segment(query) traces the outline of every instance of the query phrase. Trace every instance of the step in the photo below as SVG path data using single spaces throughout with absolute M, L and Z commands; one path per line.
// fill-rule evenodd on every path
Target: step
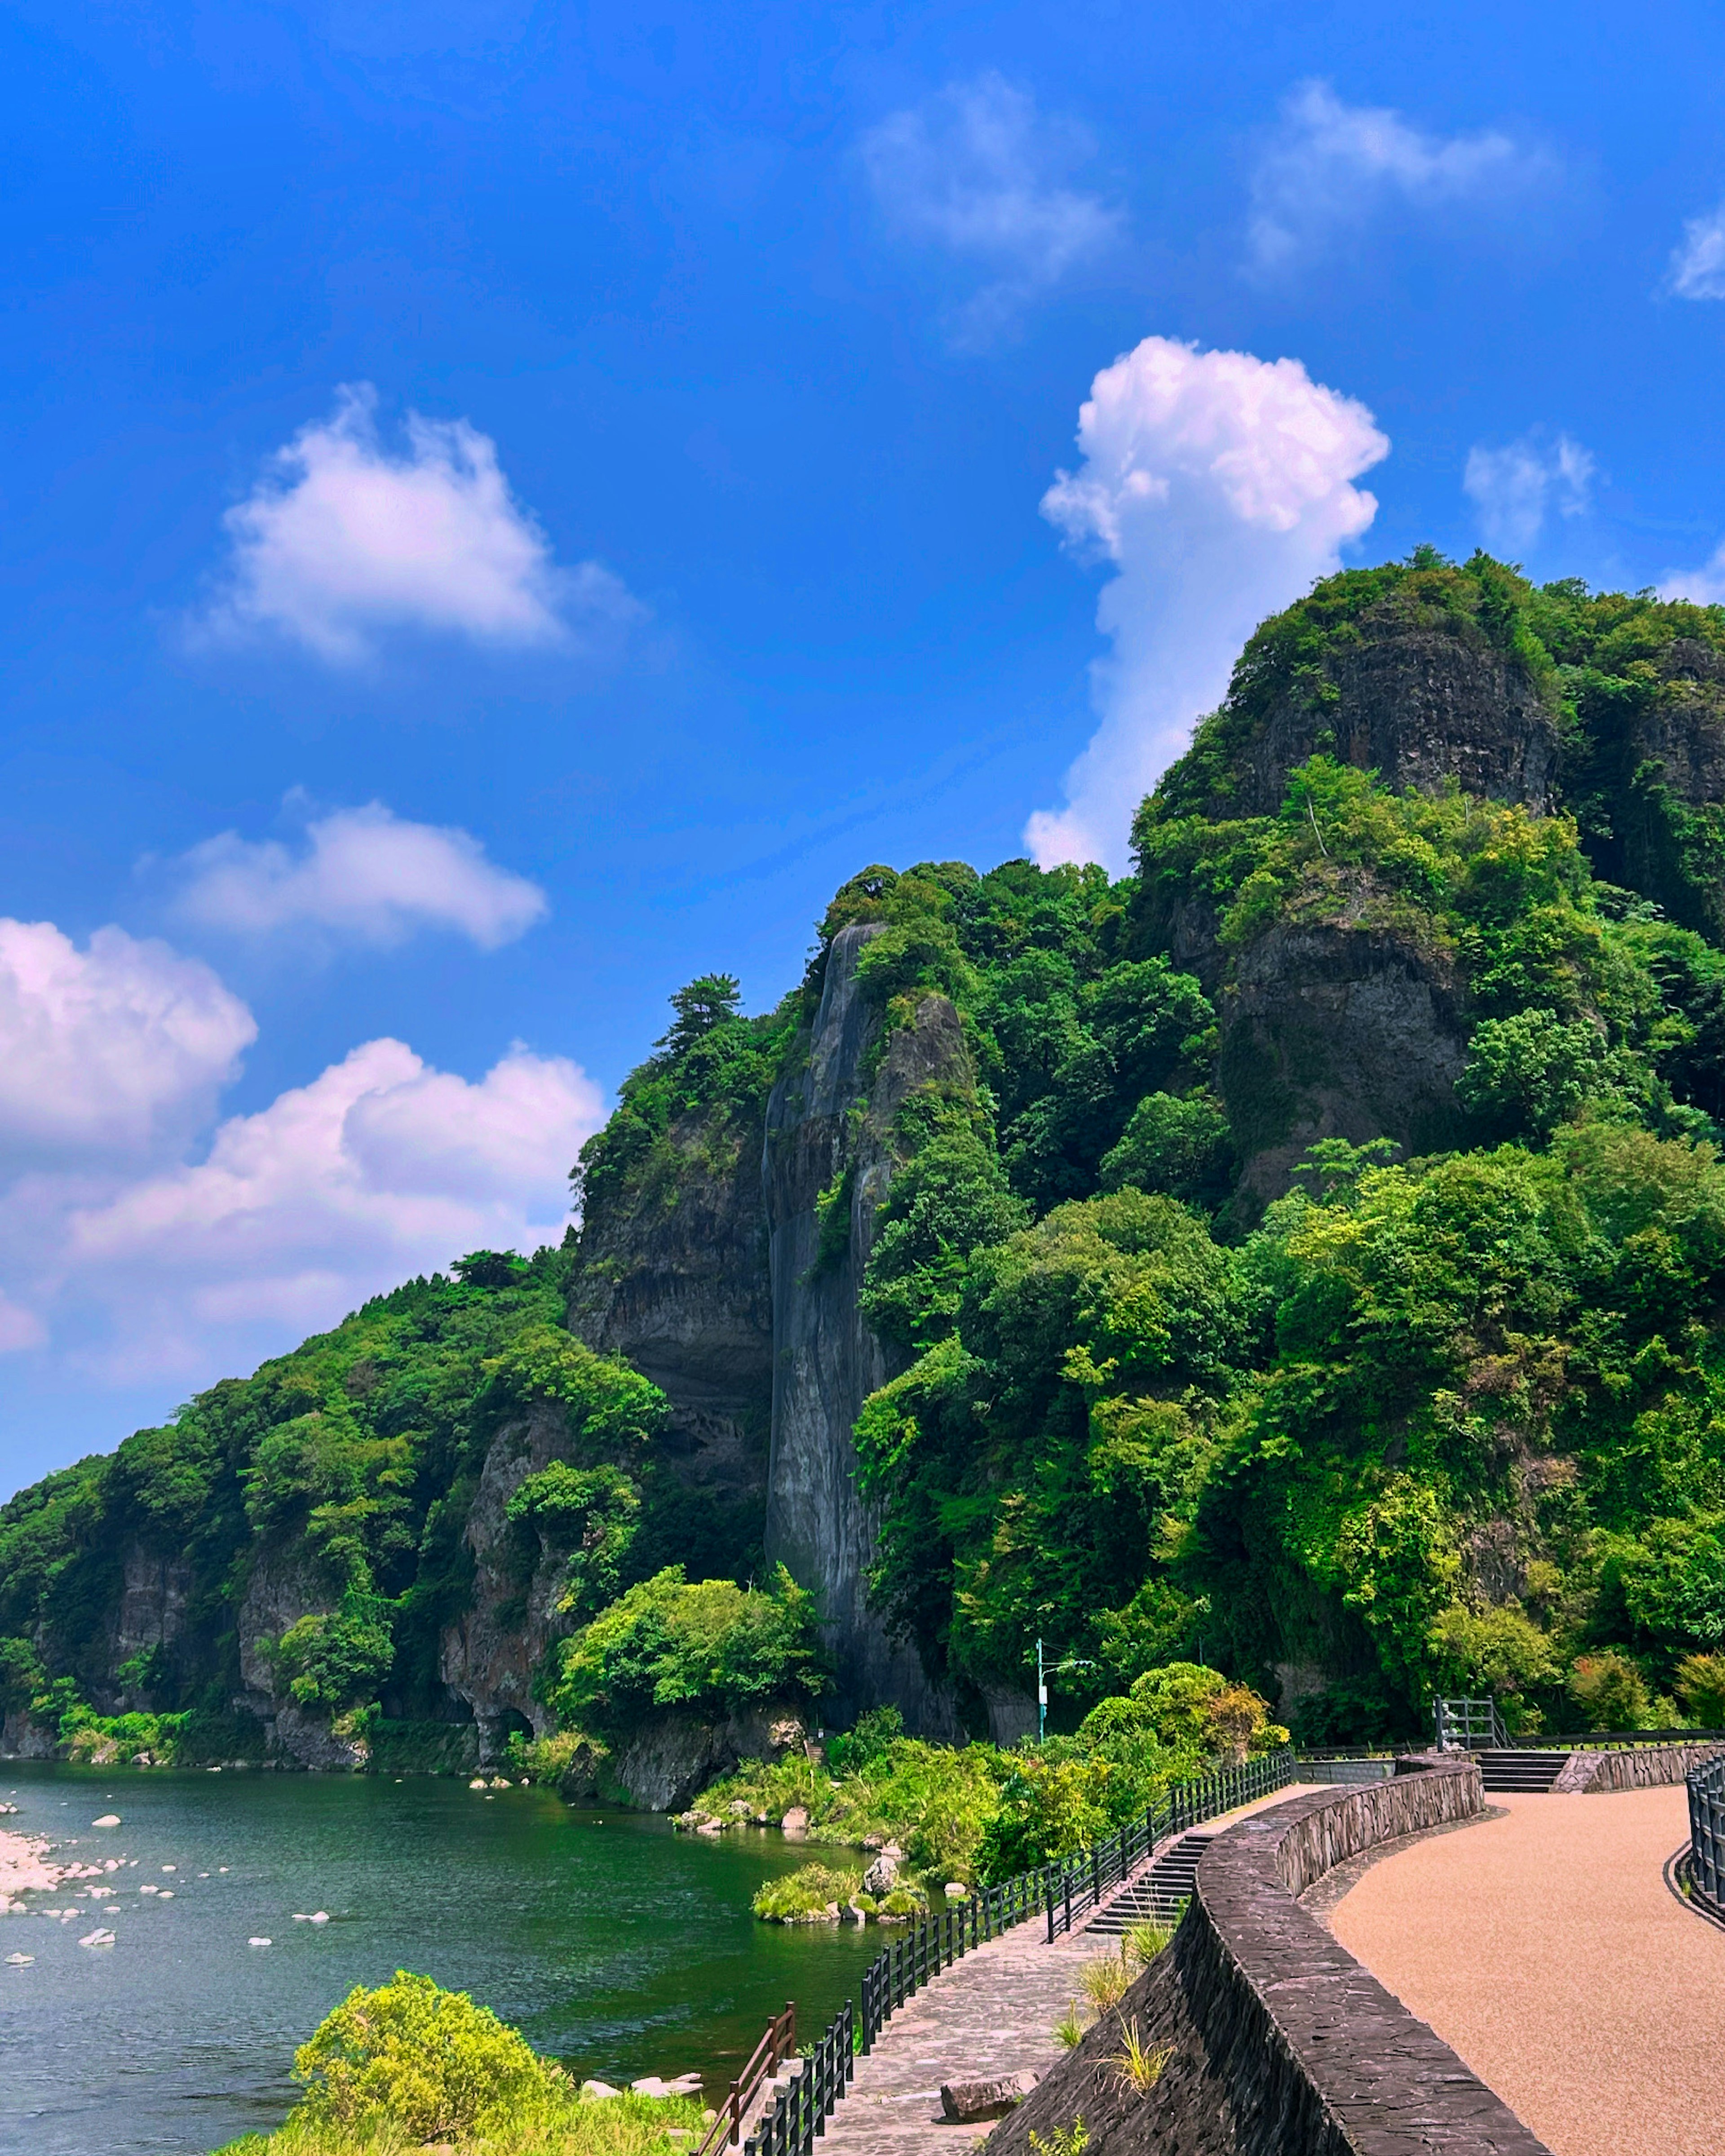
M 1214 1835 L 1209 1833 L 1189 1834 L 1160 1855 L 1148 1869 L 1130 1881 L 1086 1928 L 1103 1934 L 1120 1934 L 1134 1923 L 1147 1921 L 1166 1923 L 1194 1893 L 1199 1862 Z
M 1567 1752 L 1492 1750 L 1476 1753 L 1481 1767 L 1483 1788 L 1490 1793 L 1548 1793 L 1570 1756 Z

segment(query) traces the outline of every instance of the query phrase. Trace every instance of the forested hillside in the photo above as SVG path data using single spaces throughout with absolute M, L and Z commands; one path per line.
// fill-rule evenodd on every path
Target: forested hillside
M 530 1261 L 476 1254 L 0 1508 L 0 1665 L 11 1742 L 263 1747 L 321 1763 L 465 1730 L 487 1757 L 516 1729 L 624 1748 L 655 1716 L 701 1719 L 707 1768 L 727 1764 L 754 1710 L 902 1708 L 928 1736 L 1022 1734 L 1038 1637 L 1060 1660 L 1073 1714 L 1173 1661 L 1215 1665 L 1310 1739 L 1363 1740 L 1419 1727 L 1434 1687 L 1494 1690 L 1519 1727 L 1718 1713 L 1725 1606 L 1725 610 L 1526 582 L 1484 556 L 1458 567 L 1429 553 L 1331 578 L 1252 638 L 1227 700 L 1137 816 L 1134 875 L 942 862 L 865 869 L 833 897 L 804 980 L 770 1014 L 746 1017 L 728 975 L 701 974 L 576 1169 L 580 1232 Z

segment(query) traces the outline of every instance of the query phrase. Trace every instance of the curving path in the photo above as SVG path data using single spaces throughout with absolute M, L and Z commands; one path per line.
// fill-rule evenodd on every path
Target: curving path
M 968 2152 L 988 2132 L 987 2126 L 950 2124 L 942 2119 L 939 2091 L 943 2083 L 990 2078 L 1024 2071 L 1044 2073 L 1064 2055 L 1052 2031 L 1081 1993 L 1081 1971 L 1091 1962 L 1119 1951 L 1119 1939 L 1079 1930 L 1050 1944 L 1040 1917 L 982 1946 L 945 1970 L 891 2017 L 868 2056 L 858 2061 L 853 2083 L 827 2122 L 821 2146 L 826 2156 L 922 2156 L 943 2146 Z M 1294 1784 L 1204 1825 L 1217 1830 L 1306 1790 Z
M 1661 1876 L 1664 1862 L 1688 1840 L 1686 1794 L 1681 1785 L 1602 1794 L 1494 1796 L 1505 1815 L 1412 1843 L 1375 1864 L 1337 1902 L 1328 1918 L 1340 1943 L 1452 2047 L 1558 2156 L 1713 2156 L 1725 2146 L 1725 1933 L 1676 1902 Z

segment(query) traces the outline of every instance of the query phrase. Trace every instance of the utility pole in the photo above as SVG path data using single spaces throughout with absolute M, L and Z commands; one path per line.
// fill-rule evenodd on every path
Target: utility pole
M 1037 1666 L 1038 1743 L 1040 1748 L 1045 1740 L 1046 1709 L 1048 1702 L 1048 1694 L 1044 1661 L 1043 1640 L 1039 1636 L 1037 1642 Z

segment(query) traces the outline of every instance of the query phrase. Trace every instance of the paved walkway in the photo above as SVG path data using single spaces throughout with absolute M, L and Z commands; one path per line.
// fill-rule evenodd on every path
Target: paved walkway
M 1688 1839 L 1685 1790 L 1681 1786 L 1602 1794 L 1493 1796 L 1507 1815 L 1415 1842 L 1369 1869 L 1328 1917 L 1339 1941 L 1446 2041 L 1558 2156 L 1714 2156 L 1725 2144 L 1725 1934 L 1679 1904 L 1663 1883 L 1662 1865 Z
M 935 1979 L 888 2020 L 868 2056 L 859 2061 L 852 2086 L 827 2123 L 822 2147 L 827 2156 L 916 2156 L 941 2146 L 966 2151 L 988 2130 L 986 2126 L 948 2124 L 942 2117 L 941 2085 L 1026 2071 L 1045 2071 L 1064 2055 L 1052 2031 L 1075 1999 L 1081 1999 L 1081 1974 L 1087 1964 L 1120 1951 L 1117 1939 L 1078 1932 L 1049 1944 L 1040 1917 L 976 1949 Z M 1296 1785 L 1204 1825 L 1216 1831 L 1250 1813 L 1304 1792 Z

